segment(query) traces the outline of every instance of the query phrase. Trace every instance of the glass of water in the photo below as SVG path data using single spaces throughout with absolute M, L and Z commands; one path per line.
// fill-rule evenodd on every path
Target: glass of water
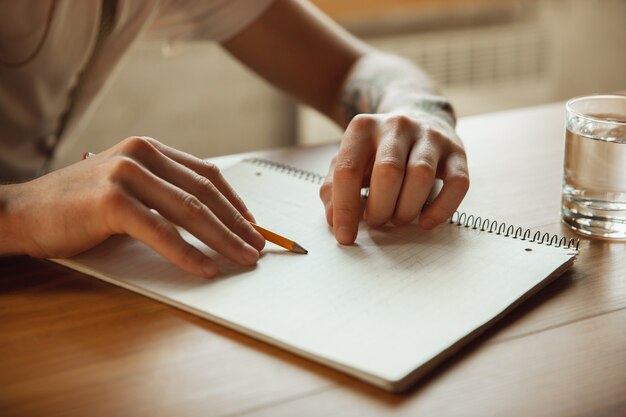
M 562 186 L 562 218 L 565 223 L 580 233 L 589 236 L 612 240 L 626 240 L 626 95 L 597 95 L 571 99 L 566 106 L 566 136 L 563 179 Z

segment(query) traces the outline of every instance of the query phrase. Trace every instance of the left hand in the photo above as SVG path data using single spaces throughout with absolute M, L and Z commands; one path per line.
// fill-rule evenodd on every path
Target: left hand
M 378 227 L 390 221 L 397 225 L 408 224 L 420 215 L 419 223 L 422 228 L 431 229 L 448 219 L 456 210 L 469 188 L 469 177 L 465 150 L 463 144 L 448 121 L 429 113 L 408 114 L 389 113 L 385 114 L 359 114 L 351 120 L 342 139 L 337 156 L 333 159 L 328 175 L 320 190 L 320 196 L 325 207 L 327 221 L 332 227 L 337 241 L 342 244 L 352 244 L 356 238 L 361 214 L 361 188 L 369 185 L 369 193 L 364 214 L 364 218 L 370 227 Z M 443 186 L 439 194 L 425 210 L 421 212 L 436 178 L 443 179 Z

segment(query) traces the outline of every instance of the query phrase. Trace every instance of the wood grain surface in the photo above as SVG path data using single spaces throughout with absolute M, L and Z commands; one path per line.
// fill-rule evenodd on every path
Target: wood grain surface
M 25 257 L 0 258 L 0 416 L 216 416 L 239 415 L 262 416 L 433 416 L 625 416 L 626 408 L 626 244 L 581 239 L 580 254 L 573 268 L 435 371 L 406 395 L 390 395 L 346 376 L 149 299 L 42 260 Z M 559 194 L 564 136 L 562 103 L 462 119 L 458 125 L 469 155 L 472 185 L 461 210 L 534 230 L 576 237 L 559 220 Z M 323 173 L 336 145 L 307 149 L 287 149 L 254 153 Z M 239 157 L 219 158 L 223 165 Z

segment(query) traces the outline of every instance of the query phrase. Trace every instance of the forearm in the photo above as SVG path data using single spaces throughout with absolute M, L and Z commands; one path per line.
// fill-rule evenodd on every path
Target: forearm
M 14 209 L 14 203 L 17 199 L 19 195 L 19 190 L 20 184 L 12 184 L 10 185 L 0 185 L 0 255 L 7 255 L 23 253 L 18 225 L 18 216 Z
M 0 185 L 0 254 L 14 254 L 21 253 L 36 257 L 55 258 L 71 257 L 96 245 L 113 235 L 127 235 L 142 242 L 182 269 L 197 275 L 211 277 L 219 272 L 218 263 L 182 238 L 177 227 L 181 227 L 220 255 L 242 266 L 250 266 L 256 263 L 266 239 L 250 225 L 254 218 L 241 199 L 227 182 L 217 167 L 193 156 L 167 146 L 154 139 L 146 137 L 130 137 L 95 156 L 21 184 Z
M 358 114 L 365 113 L 407 113 L 413 115 L 421 113 L 427 113 L 437 115 L 452 125 L 456 124 L 454 112 L 449 102 L 439 94 L 434 84 L 424 72 L 410 62 L 397 56 L 375 52 L 368 52 L 356 61 L 347 75 L 336 102 L 337 104 L 331 116 L 344 127 L 348 125 L 351 119 Z
M 296 0 L 278 0 L 259 19 L 224 44 L 228 51 L 273 84 L 334 120 L 345 128 L 337 156 L 332 163 L 326 180 L 319 191 L 324 204 L 327 220 L 339 242 L 347 245 L 355 241 L 362 212 L 361 188 L 366 183 L 370 191 L 364 214 L 369 225 L 375 227 L 391 221 L 400 225 L 412 222 L 419 216 L 422 228 L 429 229 L 446 220 L 458 206 L 469 186 L 464 148 L 454 129 L 455 117 L 450 103 L 437 92 L 433 82 L 416 66 L 402 58 L 380 52 L 359 41 L 306 1 Z M 427 209 L 422 210 L 436 177 L 445 180 L 442 190 Z M 371 114 L 354 120 L 354 116 L 362 113 Z

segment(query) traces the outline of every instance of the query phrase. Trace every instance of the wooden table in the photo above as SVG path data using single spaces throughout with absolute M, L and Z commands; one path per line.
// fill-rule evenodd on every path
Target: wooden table
M 0 258 L 0 416 L 227 416 L 397 416 L 626 416 L 626 244 L 582 240 L 580 256 L 572 269 L 430 375 L 405 396 L 388 394 L 344 375 L 157 302 L 42 260 L 20 257 Z M 560 221 L 559 212 L 564 110 L 561 104 L 461 119 L 459 129 L 469 152 L 472 187 L 462 206 L 463 210 L 533 229 L 575 237 Z M 324 172 L 334 145 L 308 150 L 313 156 L 305 160 L 303 150 L 281 150 L 260 153 L 305 168 Z

